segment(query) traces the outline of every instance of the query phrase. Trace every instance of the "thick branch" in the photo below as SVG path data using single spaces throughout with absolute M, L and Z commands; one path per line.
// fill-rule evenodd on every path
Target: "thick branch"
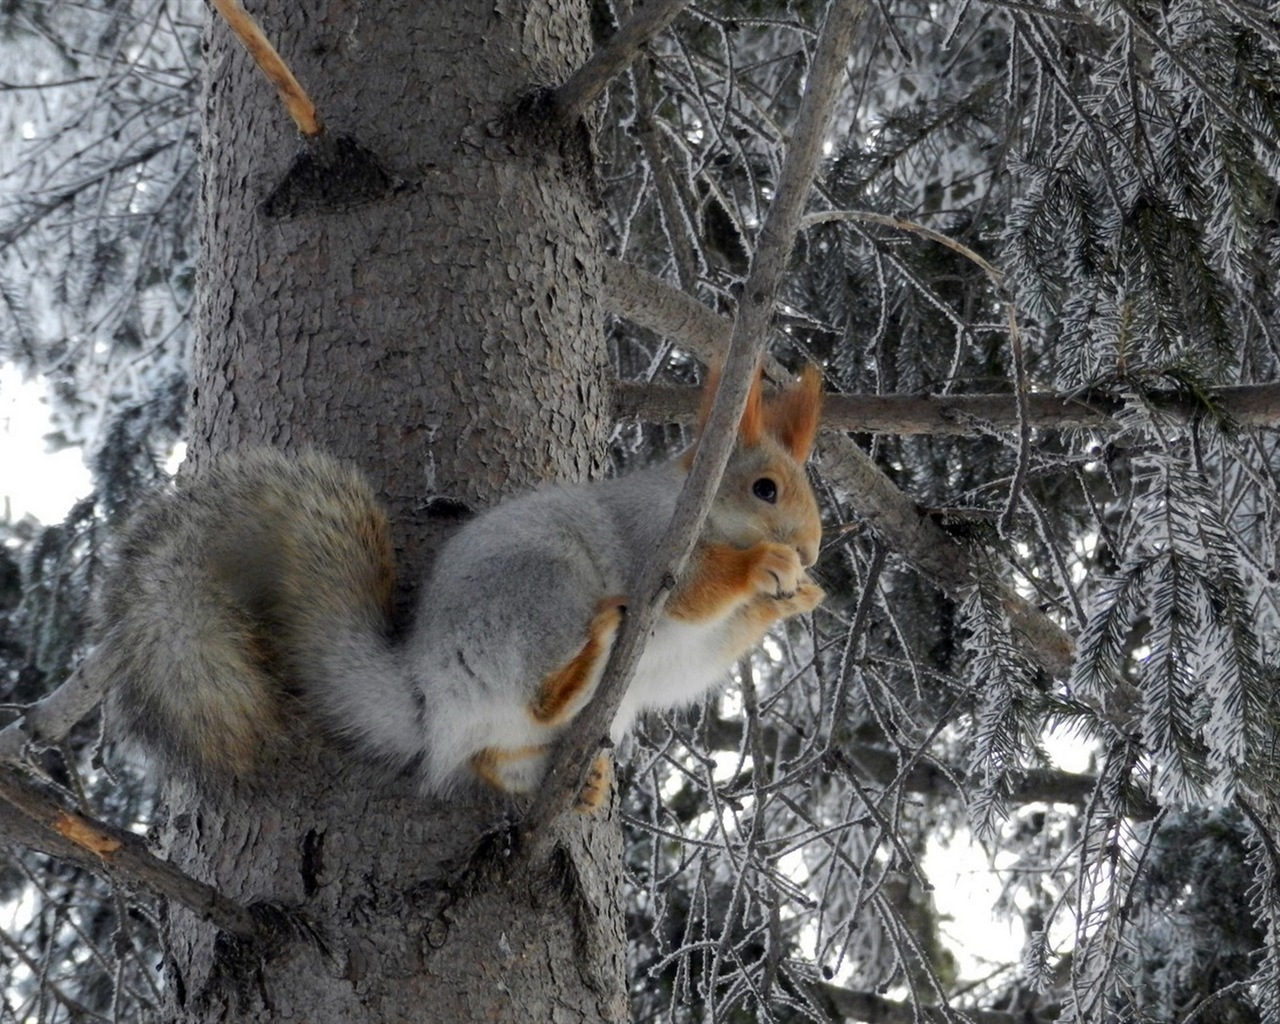
M 97 874 L 114 879 L 121 875 L 187 907 L 203 919 L 236 936 L 249 939 L 257 934 L 257 926 L 251 913 L 213 888 L 188 876 L 170 863 L 150 853 L 139 836 L 85 816 L 67 807 L 48 789 L 20 776 L 16 769 L 0 770 L 0 798 L 23 815 L 36 832 L 27 836 L 39 848 L 53 855 L 64 857 Z
M 720 315 L 692 296 L 669 285 L 656 276 L 623 261 L 612 259 L 606 261 L 603 302 L 608 310 L 660 335 L 673 339 L 691 352 L 706 366 L 722 358 L 732 332 L 732 321 Z
M 607 733 L 657 615 L 691 553 L 732 450 L 735 435 L 772 318 L 776 294 L 784 274 L 821 154 L 824 135 L 833 109 L 862 5 L 852 0 L 833 0 L 817 45 L 791 143 L 781 169 L 774 200 L 763 224 L 732 332 L 716 398 L 664 543 L 641 579 L 597 693 L 558 746 L 551 770 L 525 822 L 529 858 L 539 859 L 550 850 L 548 823 L 571 804 L 585 781 L 589 765 Z
M 652 38 L 665 29 L 688 4 L 690 0 L 648 0 L 614 35 L 607 44 L 599 49 L 566 81 L 553 93 L 553 106 L 557 114 L 565 123 L 572 123 L 582 116 L 604 89 L 610 80 L 635 60 L 643 48 Z

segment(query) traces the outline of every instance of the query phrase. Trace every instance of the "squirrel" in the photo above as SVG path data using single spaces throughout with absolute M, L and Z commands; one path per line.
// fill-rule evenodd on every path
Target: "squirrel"
M 669 522 L 697 443 L 674 461 L 597 483 L 548 486 L 498 504 L 467 523 L 443 545 L 421 590 L 416 616 L 403 643 L 389 639 L 394 560 L 386 513 L 361 474 L 326 454 L 261 448 L 219 459 L 206 473 L 148 498 L 123 527 L 100 603 L 98 658 L 112 683 L 115 715 L 169 766 L 203 779 L 252 776 L 257 750 L 280 742 L 301 707 L 374 759 L 398 770 L 413 769 L 424 792 L 445 797 L 473 778 L 510 793 L 528 792 L 541 781 L 552 742 L 587 703 L 599 682 L 635 580 Z M 805 571 L 817 560 L 821 531 L 818 507 L 804 469 L 816 433 L 821 407 L 821 375 L 811 367 L 791 389 L 766 398 L 757 372 L 729 462 L 700 538 L 656 625 L 611 728 L 616 742 L 646 709 L 679 707 L 698 698 L 776 622 L 815 609 L 825 594 Z M 601 759 L 579 805 L 595 807 L 607 790 L 608 761 Z M 714 393 L 714 378 L 704 390 L 699 437 Z

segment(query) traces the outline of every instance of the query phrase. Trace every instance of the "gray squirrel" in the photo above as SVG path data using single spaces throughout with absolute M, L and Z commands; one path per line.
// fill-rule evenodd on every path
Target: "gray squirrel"
M 385 512 L 360 474 L 327 455 L 258 449 L 218 460 L 206 473 L 147 499 L 123 529 L 100 606 L 98 658 L 113 683 L 116 714 L 171 767 L 204 778 L 251 777 L 259 749 L 283 742 L 300 705 L 372 758 L 400 769 L 414 765 L 424 792 L 445 796 L 476 777 L 505 792 L 526 792 L 540 783 L 552 743 L 589 701 L 603 672 L 632 587 L 667 527 L 693 454 L 599 484 L 548 486 L 500 504 L 467 523 L 443 546 L 419 594 L 419 608 L 403 644 L 387 639 L 395 566 Z M 645 709 L 678 707 L 698 698 L 777 621 L 813 610 L 825 595 L 805 570 L 816 562 L 821 533 L 819 510 L 803 469 L 818 428 L 821 378 L 812 368 L 789 390 L 766 398 L 757 373 L 726 472 L 692 556 L 666 604 L 611 727 L 619 740 Z M 595 806 L 607 790 L 605 761 L 581 796 L 584 806 Z M 703 418 L 715 387 L 708 383 Z

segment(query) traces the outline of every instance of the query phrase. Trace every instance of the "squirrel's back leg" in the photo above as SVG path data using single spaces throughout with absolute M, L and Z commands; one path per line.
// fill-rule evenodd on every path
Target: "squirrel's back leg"
M 568 662 L 545 677 L 529 707 L 529 713 L 538 725 L 552 727 L 562 724 L 576 715 L 593 695 L 602 675 L 627 603 L 625 598 L 616 596 L 602 599 L 588 627 L 588 638 L 584 645 Z
M 568 661 L 545 677 L 527 708 L 533 724 L 547 731 L 548 743 L 507 747 L 487 747 L 471 755 L 471 768 L 485 783 L 507 792 L 528 792 L 541 781 L 554 730 L 574 717 L 593 695 L 602 675 L 626 606 L 626 600 L 620 597 L 602 599 L 589 624 L 585 643 Z M 598 759 L 580 801 L 582 810 L 597 807 L 608 787 L 609 767 L 606 759 Z
M 541 780 L 549 747 L 548 743 L 510 748 L 487 747 L 473 754 L 470 760 L 471 768 L 480 779 L 494 788 L 506 792 L 528 792 Z

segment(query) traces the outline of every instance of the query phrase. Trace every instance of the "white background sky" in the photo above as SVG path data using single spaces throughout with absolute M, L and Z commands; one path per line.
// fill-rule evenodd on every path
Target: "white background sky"
M 72 448 L 50 453 L 44 436 L 52 431 L 47 404 L 43 402 L 44 388 L 41 379 L 24 380 L 14 365 L 0 365 L 0 517 L 16 521 L 28 513 L 46 524 L 60 522 L 75 501 L 89 493 L 91 486 L 81 449 Z

